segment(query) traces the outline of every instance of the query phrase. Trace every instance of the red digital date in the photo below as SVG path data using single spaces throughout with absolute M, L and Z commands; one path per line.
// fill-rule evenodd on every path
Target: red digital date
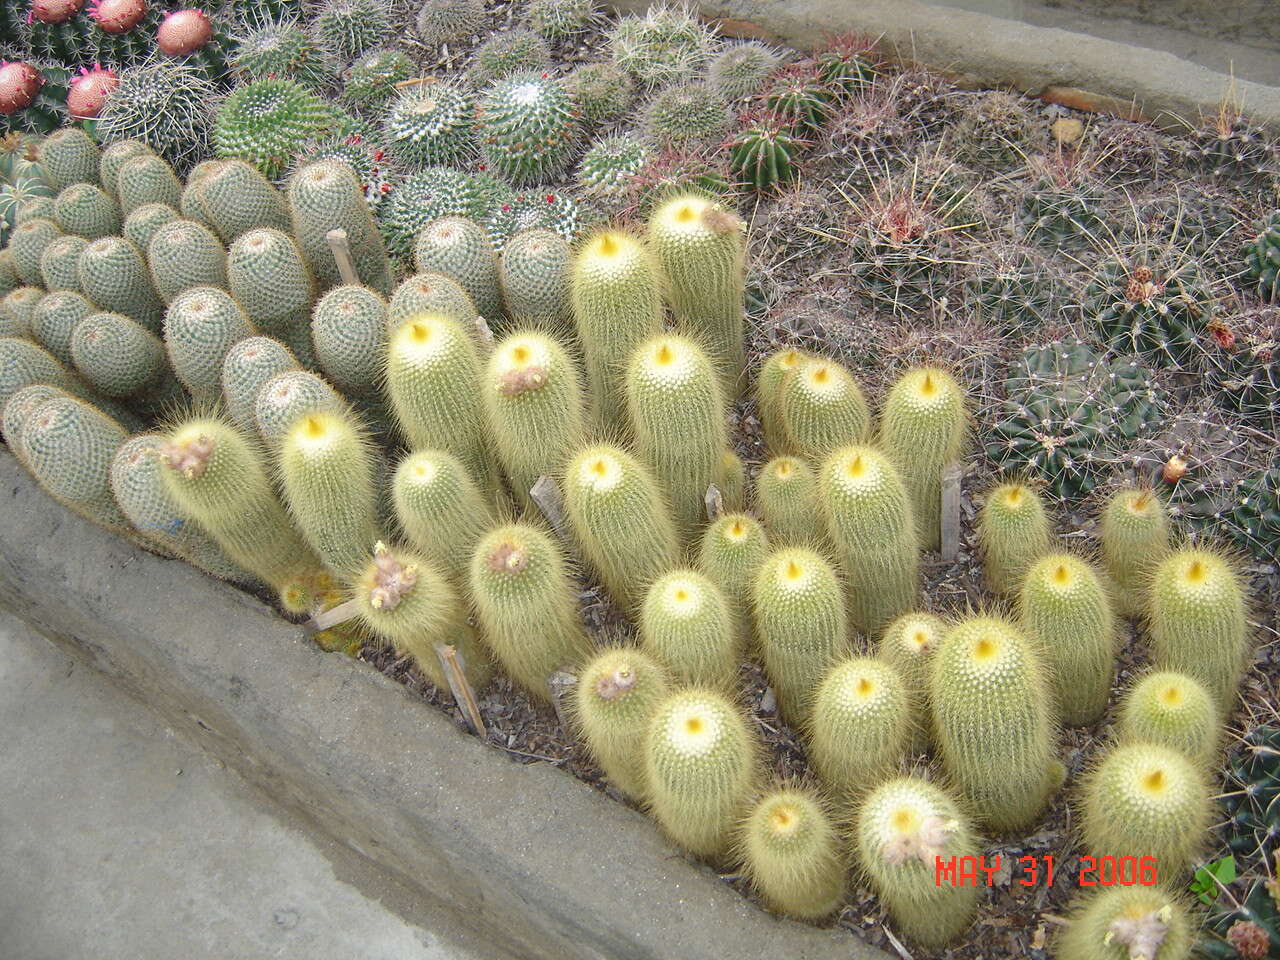
M 1107 886 L 1154 886 L 1157 881 L 1157 862 L 1155 857 L 1103 857 L 1081 856 L 1077 884 L 1082 887 Z M 1001 865 L 1001 858 L 997 855 L 989 861 L 985 856 L 953 857 L 947 860 L 935 856 L 935 884 L 939 886 L 993 886 Z M 1027 888 L 1038 885 L 1052 886 L 1055 878 L 1055 858 L 1049 854 L 1043 857 L 1024 856 L 1017 859 L 1020 874 L 1015 882 Z
M 1080 887 L 1107 886 L 1154 886 L 1157 882 L 1157 861 L 1155 857 L 1103 857 L 1081 856 L 1078 883 Z M 1095 878 L 1087 879 L 1092 874 Z

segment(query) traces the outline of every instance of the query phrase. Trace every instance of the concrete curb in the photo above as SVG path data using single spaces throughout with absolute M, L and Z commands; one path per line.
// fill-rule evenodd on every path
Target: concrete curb
M 1009 87 L 1076 108 L 1149 119 L 1178 130 L 1202 116 L 1214 115 L 1233 78 L 1160 50 L 1053 27 L 1043 27 L 981 13 L 914 0 L 698 0 L 692 4 L 704 18 L 719 22 L 727 35 L 779 40 L 798 49 L 809 49 L 835 34 L 855 32 L 881 37 L 879 47 L 888 55 L 941 69 L 972 85 Z M 1233 85 L 1249 116 L 1280 131 L 1280 86 L 1237 79 Z M 644 13 L 651 0 L 609 0 L 609 6 L 621 13 Z
M 371 668 L 319 650 L 259 602 L 178 562 L 156 557 L 64 510 L 45 496 L 6 450 L 0 453 L 0 602 L 75 655 L 115 678 L 270 796 L 422 893 L 427 903 L 499 957 L 568 960 L 709 960 L 726 957 L 776 956 L 796 960 L 884 960 L 885 955 L 847 932 L 818 929 L 772 918 L 741 898 L 707 870 L 684 861 L 644 817 L 546 764 L 519 765 L 458 730 L 450 720 Z

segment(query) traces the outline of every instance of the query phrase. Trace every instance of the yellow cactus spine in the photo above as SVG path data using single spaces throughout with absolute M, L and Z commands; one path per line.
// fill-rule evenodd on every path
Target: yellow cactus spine
M 990 490 L 980 513 L 978 529 L 984 576 L 993 592 L 1011 598 L 1017 595 L 1023 576 L 1037 558 L 1052 549 L 1053 537 L 1052 525 L 1042 499 L 1030 486 L 1020 482 L 1009 482 Z
M 743 825 L 738 843 L 741 860 L 753 886 L 772 911 L 801 920 L 816 921 L 828 916 L 842 904 L 845 887 L 845 870 L 837 831 L 821 798 L 813 791 L 794 786 L 784 786 L 770 791 L 756 803 Z
M 638 623 L 642 649 L 666 667 L 671 676 L 682 685 L 702 686 L 729 692 L 737 680 L 738 658 L 733 619 L 723 595 L 709 578 L 691 569 L 676 569 L 662 576 L 651 585 L 641 606 Z
M 1124 616 L 1133 617 L 1142 613 L 1145 600 L 1145 590 L 1156 567 L 1170 551 L 1170 523 L 1166 507 L 1154 491 L 1147 489 L 1121 489 L 1111 496 L 1104 507 L 1100 524 L 1101 558 L 1114 585 L 1118 611 Z

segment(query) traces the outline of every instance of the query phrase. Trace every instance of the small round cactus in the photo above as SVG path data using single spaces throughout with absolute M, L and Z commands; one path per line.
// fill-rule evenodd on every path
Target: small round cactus
M 1068 924 L 1054 945 L 1054 957 L 1058 960 L 1188 960 L 1192 954 L 1194 925 L 1183 905 L 1167 892 L 1169 887 L 1118 886 L 1092 892 L 1073 905 L 1068 915 Z
M 645 108 L 643 123 L 648 136 L 660 149 L 704 147 L 720 142 L 732 123 L 732 116 L 719 91 L 706 82 L 690 82 L 659 91 Z
M 782 426 L 789 445 L 797 454 L 819 463 L 834 449 L 845 444 L 867 442 L 871 432 L 871 416 L 860 387 L 846 368 L 834 361 L 818 358 L 800 360 L 790 375 L 785 377 L 780 386 L 780 410 Z
M 448 81 L 426 82 L 403 88 L 387 110 L 382 128 L 385 142 L 397 160 L 408 167 L 415 168 L 459 162 L 468 156 L 475 146 L 472 128 L 474 101 L 473 94 L 460 84 Z
M 97 238 L 119 233 L 121 228 L 120 210 L 112 199 L 99 187 L 86 183 L 76 183 L 59 193 L 54 205 L 54 219 L 63 232 L 75 234 L 91 240 Z
M 73 235 L 66 235 L 55 238 L 45 246 L 40 258 L 40 267 L 44 287 L 51 292 L 63 290 L 76 292 L 80 290 L 78 267 L 80 255 L 89 244 L 85 238 Z
M 1103 511 L 1100 524 L 1101 557 L 1113 585 L 1118 610 L 1126 616 L 1136 616 L 1143 610 L 1146 587 L 1155 568 L 1170 550 L 1170 522 L 1166 506 L 1156 493 L 1149 489 L 1120 489 L 1108 499 Z
M 1009 482 L 996 487 L 989 492 L 979 515 L 978 532 L 984 574 L 988 584 L 994 592 L 1010 597 L 1016 596 L 1026 571 L 1038 557 L 1052 550 L 1053 534 L 1050 520 L 1040 495 L 1029 485 L 1019 482 Z
M 226 287 L 226 251 L 216 236 L 200 224 L 190 220 L 178 219 L 161 226 L 153 235 L 147 250 L 147 259 L 154 287 L 161 299 L 170 304 L 186 290 L 198 286 Z
M 256 23 L 241 32 L 237 39 L 231 63 L 232 70 L 237 77 L 249 81 L 274 78 L 288 78 L 312 89 L 319 89 L 333 80 L 333 66 L 315 42 L 295 19 L 276 20 Z
M 71 345 L 75 328 L 85 318 L 94 312 L 93 304 L 82 295 L 69 291 L 62 291 L 41 296 L 31 311 L 28 322 L 31 337 L 64 364 L 72 363 Z
M 948 625 L 934 614 L 913 611 L 903 614 L 887 625 L 876 647 L 877 656 L 896 669 L 904 684 L 910 703 L 910 714 L 915 720 L 914 744 L 918 749 L 925 746 L 930 725 L 928 699 L 933 657 L 946 635 Z
M 448 216 L 431 222 L 418 234 L 413 253 L 416 269 L 420 272 L 438 272 L 454 278 L 466 291 L 482 316 L 496 319 L 502 315 L 497 256 L 484 229 L 476 222 L 460 216 Z
M 424 314 L 441 314 L 453 320 L 465 329 L 473 329 L 478 313 L 468 294 L 453 278 L 434 272 L 426 272 L 409 277 L 395 289 L 387 306 L 387 321 L 390 329 L 396 327 L 403 321 Z
M 162 203 L 175 207 L 179 204 L 183 187 L 171 167 L 163 158 L 148 154 L 142 154 L 126 161 L 119 169 L 116 176 L 117 190 L 120 212 L 126 216 L 145 203 Z
M 338 229 L 345 231 L 358 277 L 362 283 L 384 295 L 390 294 L 391 274 L 387 252 L 355 174 L 348 165 L 330 159 L 307 164 L 289 178 L 287 193 L 293 235 L 320 290 L 346 281 L 339 272 L 331 249 L 326 238 L 331 230 Z
M 782 348 L 770 354 L 758 370 L 756 381 L 756 395 L 757 407 L 766 444 L 770 451 L 776 454 L 792 452 L 782 417 L 783 389 L 785 381 L 790 374 L 810 358 L 807 354 L 795 348 Z
M 1122 743 L 1150 742 L 1179 751 L 1197 764 L 1206 764 L 1212 759 L 1221 736 L 1219 712 L 1204 686 L 1190 676 L 1172 671 L 1156 671 L 1148 674 L 1134 684 L 1125 697 L 1116 725 L 1117 740 Z
M 434 48 L 442 44 L 455 44 L 483 31 L 485 12 L 483 0 L 426 0 L 417 13 L 415 24 L 417 34 L 424 44 Z
M 556 232 L 543 228 L 534 228 L 517 234 L 504 246 L 499 263 L 499 278 L 502 295 L 508 315 L 519 321 L 539 324 L 553 329 L 560 327 L 569 316 L 569 274 L 571 255 L 569 243 Z
M 274 228 L 255 228 L 241 234 L 231 245 L 227 255 L 227 288 L 243 309 L 252 323 L 263 332 L 287 343 L 304 362 L 312 362 L 312 347 L 309 326 L 313 296 L 313 284 L 297 245 L 287 234 Z
M 691 569 L 676 569 L 668 572 L 652 583 L 639 610 L 638 626 L 642 649 L 665 667 L 678 684 L 711 688 L 729 692 L 736 682 L 738 661 L 733 620 L 724 596 L 708 577 Z
M 110 466 L 116 450 L 127 438 L 127 433 L 118 423 L 89 403 L 66 395 L 49 398 L 31 411 L 23 426 L 20 443 L 24 462 L 44 490 L 65 506 L 96 523 L 111 529 L 126 531 L 131 528 L 111 495 L 109 483 Z
M 173 300 L 164 317 L 164 341 L 171 365 L 178 378 L 197 401 L 216 401 L 220 395 L 222 366 L 228 351 L 239 341 L 257 332 L 234 299 L 221 288 L 204 286 L 190 288 Z
M 496 182 L 484 175 L 475 176 L 445 167 L 431 167 L 409 176 L 395 186 L 379 209 L 379 224 L 389 252 L 395 257 L 410 259 L 421 231 L 438 219 L 452 217 L 468 217 L 475 221 L 483 216 L 502 189 Z
M 246 161 L 237 159 L 224 159 L 207 168 L 202 176 L 189 178 L 190 191 L 183 199 L 198 210 L 198 216 L 184 212 L 184 216 L 190 216 L 212 229 L 225 243 L 230 244 L 249 231 L 259 228 L 267 228 L 288 231 L 290 224 L 288 207 L 284 196 L 257 167 Z
M 195 163 L 207 155 L 216 97 L 214 85 L 197 66 L 162 58 L 126 69 L 95 120 L 97 137 L 106 145 L 121 140 L 140 140 L 168 161 L 179 175 L 185 175 Z
M 160 332 L 164 308 L 148 274 L 146 259 L 141 251 L 129 241 L 117 236 L 105 236 L 86 245 L 76 265 L 79 286 L 84 295 L 102 309 L 122 313 L 133 318 L 153 332 Z
M 825 532 L 818 497 L 817 476 L 814 471 L 803 459 L 787 456 L 772 458 L 763 466 L 757 478 L 756 489 L 757 505 L 772 542 L 778 545 L 785 544 L 819 546 L 825 543 Z
M 331 111 L 322 100 L 294 80 L 279 78 L 263 78 L 238 87 L 218 109 L 213 130 L 214 146 L 219 157 L 242 159 L 256 167 L 267 177 L 275 178 L 281 175 L 304 144 L 323 130 L 331 120 Z
M 412 60 L 400 50 L 392 48 L 376 48 L 363 53 L 342 74 L 343 87 L 340 96 L 344 104 L 354 109 L 381 113 L 398 94 L 397 84 L 414 77 L 418 69 Z
M 4 337 L 0 339 L 0 411 L 13 394 L 23 387 L 42 383 L 57 387 L 70 393 L 84 393 L 84 387 L 73 374 L 48 351 L 24 338 Z
M 644 17 L 623 16 L 608 34 L 608 44 L 613 61 L 648 89 L 654 89 L 687 79 L 701 70 L 715 51 L 717 41 L 713 31 L 699 22 L 687 11 L 678 7 L 656 6 L 650 8 Z
M 259 388 L 253 407 L 255 427 L 271 460 L 277 459 L 284 439 L 290 429 L 304 416 L 316 413 L 341 414 L 348 408 L 338 391 L 311 371 L 291 369 L 273 375 Z
M 715 56 L 710 63 L 707 71 L 709 82 L 724 97 L 731 100 L 739 100 L 761 92 L 767 79 L 782 62 L 782 55 L 767 45 L 753 40 L 728 46 Z
M 147 251 L 151 240 L 159 229 L 164 225 L 180 218 L 179 211 L 165 204 L 149 203 L 138 207 L 125 218 L 122 227 L 122 235 L 142 251 Z
M 73 184 L 82 183 L 94 185 L 99 184 L 99 168 L 101 153 L 97 143 L 79 126 L 68 126 L 45 138 L 41 145 L 39 159 L 46 180 L 53 189 L 60 192 Z
M 494 520 L 491 508 L 461 462 L 453 455 L 441 450 L 419 450 L 406 456 L 398 465 L 392 479 L 392 501 L 396 518 L 409 541 L 433 563 L 459 584 L 465 584 L 475 545 Z
M 153 149 L 141 140 L 129 139 L 112 142 L 102 151 L 99 161 L 99 174 L 98 181 L 103 190 L 111 197 L 118 199 L 118 172 L 130 160 L 139 156 L 154 155 Z
M 746 513 L 725 513 L 710 523 L 704 531 L 697 557 L 697 568 L 714 582 L 723 594 L 734 618 L 737 633 L 744 648 L 751 633 L 751 596 L 758 570 L 769 554 L 770 542 L 763 526 Z
M 34 383 L 15 390 L 4 404 L 0 406 L 0 434 L 10 451 L 20 463 L 26 464 L 26 455 L 21 443 L 22 433 L 28 420 L 33 412 L 49 398 L 69 395 L 64 390 L 48 384 Z
M 377 393 L 381 383 L 387 333 L 387 303 L 378 293 L 360 285 L 343 285 L 332 289 L 316 303 L 312 314 L 310 334 L 319 366 L 340 389 L 352 396 L 371 396 Z
M 471 74 L 476 82 L 481 83 L 502 79 L 516 73 L 549 68 L 551 64 L 550 47 L 542 37 L 529 29 L 517 28 L 506 32 L 494 33 L 475 50 Z
M 583 31 L 596 19 L 595 0 L 531 0 L 525 10 L 525 21 L 530 29 L 545 39 L 554 41 L 571 37 Z
M 384 0 L 325 0 L 315 12 L 310 25 L 311 36 L 323 53 L 334 63 L 345 65 L 389 38 L 393 32 L 391 8 Z
M 755 805 L 742 826 L 738 846 L 745 871 L 754 887 L 772 911 L 802 920 L 820 920 L 835 911 L 843 901 L 845 874 L 836 827 L 819 797 L 811 791 L 796 787 L 781 787 L 768 793 Z
M 544 182 L 560 173 L 572 160 L 580 129 L 578 109 L 562 82 L 544 73 L 524 72 L 515 74 L 492 85 L 481 98 L 476 110 L 475 128 L 486 162 L 496 172 L 517 185 Z
M 297 361 L 285 345 L 268 337 L 257 336 L 241 339 L 229 350 L 224 358 L 221 374 L 222 397 L 229 417 L 242 432 L 252 435 L 257 429 L 254 410 L 259 390 L 276 374 L 299 369 Z
M 810 718 L 807 726 L 809 753 L 822 779 L 837 798 L 847 800 L 866 791 L 896 769 L 911 743 L 913 732 L 912 704 L 902 677 L 888 662 L 874 657 L 854 656 L 832 663 L 816 689 Z
M 8 249 L 12 252 L 12 263 L 18 280 L 24 285 L 38 286 L 44 281 L 41 269 L 41 259 L 46 248 L 55 240 L 64 234 L 62 230 L 53 220 L 37 218 L 24 221 L 12 232 Z
M 626 201 L 636 187 L 637 179 L 652 155 L 652 148 L 641 138 L 631 134 L 618 134 L 596 141 L 585 151 L 578 169 L 578 178 L 587 197 L 605 203 L 619 205 Z
M 157 337 L 131 318 L 113 313 L 98 312 L 88 315 L 75 326 L 71 341 L 71 358 L 76 368 L 95 388 L 111 397 L 129 397 L 160 390 L 162 399 L 175 400 L 181 397 L 168 366 L 163 345 Z
M 629 75 L 614 63 L 587 63 L 576 68 L 564 78 L 566 87 L 581 111 L 583 124 L 588 130 L 621 118 L 630 108 L 634 98 L 634 84 Z

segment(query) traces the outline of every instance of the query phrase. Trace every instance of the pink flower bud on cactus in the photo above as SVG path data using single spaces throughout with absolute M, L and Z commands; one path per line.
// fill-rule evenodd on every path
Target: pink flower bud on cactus
M 112 34 L 121 34 L 133 29 L 142 19 L 148 10 L 145 0 L 99 0 L 89 9 L 89 16 L 106 32 Z
M 119 81 L 114 71 L 95 64 L 92 69 L 81 68 L 77 77 L 71 82 L 66 102 L 69 113 L 74 117 L 82 119 L 92 119 L 98 115 L 111 91 L 118 85 Z
M 36 21 L 51 25 L 65 22 L 70 19 L 81 10 L 84 0 L 33 0 L 28 15 L 28 24 Z
M 175 57 L 186 56 L 202 48 L 212 38 L 213 26 L 208 16 L 201 9 L 182 9 L 167 13 L 157 31 L 157 47 L 166 55 Z
M 0 61 L 0 113 L 11 114 L 24 109 L 32 103 L 44 82 L 44 78 L 36 68 L 29 63 Z

